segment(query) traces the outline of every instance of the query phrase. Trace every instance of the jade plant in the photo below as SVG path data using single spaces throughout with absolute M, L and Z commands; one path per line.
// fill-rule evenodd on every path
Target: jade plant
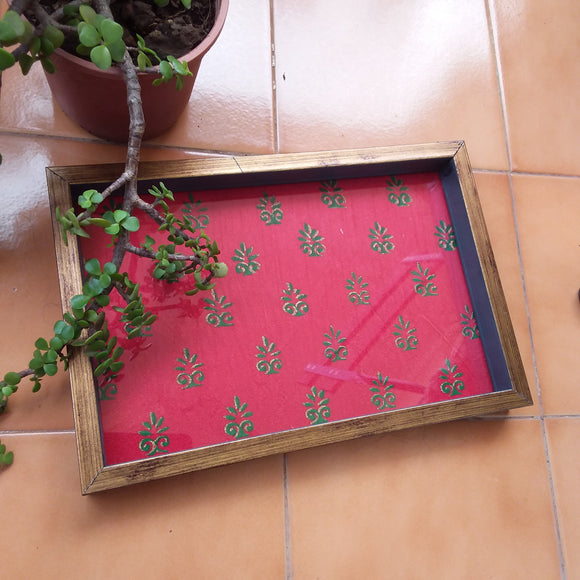
M 127 89 L 130 124 L 124 170 L 115 181 L 100 191 L 89 189 L 79 196 L 75 207 L 57 208 L 56 215 L 62 230 L 64 243 L 69 243 L 69 236 L 90 237 L 93 228 L 100 228 L 111 237 L 111 257 L 104 264 L 95 258 L 86 260 L 83 291 L 71 299 L 61 319 L 55 321 L 51 336 L 38 338 L 31 349 L 32 353 L 27 367 L 0 374 L 0 413 L 5 411 L 10 398 L 27 380 L 33 392 L 40 390 L 44 377 L 56 374 L 60 368 L 67 369 L 72 355 L 80 351 L 92 359 L 95 379 L 102 383 L 112 382 L 123 367 L 123 350 L 116 335 L 110 331 L 108 318 L 112 310 L 119 313 L 123 331 L 129 339 L 142 336 L 157 319 L 147 308 L 140 290 L 140 281 L 131 279 L 123 269 L 125 255 L 132 254 L 151 262 L 150 273 L 154 279 L 170 282 L 189 280 L 185 292 L 188 296 L 214 287 L 215 279 L 227 275 L 227 265 L 219 260 L 219 247 L 186 213 L 179 217 L 170 210 L 174 194 L 161 183 L 150 188 L 146 194 L 137 193 L 137 172 L 145 124 L 137 75 L 139 70 L 155 70 L 159 74 L 153 84 L 174 82 L 178 91 L 185 76 L 191 74 L 186 63 L 171 55 L 161 55 L 138 34 L 131 35 L 116 19 L 113 10 L 127 10 L 131 4 L 145 4 L 112 0 L 13 0 L 0 22 L 0 72 L 18 65 L 25 76 L 37 60 L 49 74 L 55 71 L 50 55 L 59 47 L 70 47 L 102 70 L 114 66 L 121 68 Z M 132 244 L 132 235 L 139 230 L 143 219 L 153 220 L 157 228 L 156 238 L 148 235 L 140 245 Z M 151 4 L 162 8 L 171 2 L 184 10 L 191 10 L 191 0 L 150 0 Z M 0 442 L 0 469 L 13 462 L 13 454 Z M 117 294 L 123 305 L 110 308 L 112 294 Z M 115 194 L 121 202 L 112 204 L 111 196 Z M 139 209 L 140 218 L 133 214 Z

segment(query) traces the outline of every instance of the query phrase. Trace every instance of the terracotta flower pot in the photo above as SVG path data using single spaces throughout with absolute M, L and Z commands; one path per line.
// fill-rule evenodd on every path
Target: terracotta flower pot
M 57 69 L 55 73 L 46 75 L 53 96 L 67 116 L 94 135 L 107 140 L 122 142 L 127 140 L 129 123 L 126 89 L 121 71 L 114 67 L 104 72 L 91 63 L 59 49 L 50 56 Z M 217 0 L 216 17 L 214 25 L 207 36 L 194 50 L 180 58 L 188 63 L 193 76 L 184 77 L 184 87 L 180 90 L 176 90 L 174 81 L 154 88 L 152 81 L 160 75 L 139 72 L 142 100 L 146 125 L 144 139 L 150 139 L 162 134 L 174 125 L 188 103 L 200 65 L 203 57 L 217 39 L 223 27 L 228 9 L 229 0 Z

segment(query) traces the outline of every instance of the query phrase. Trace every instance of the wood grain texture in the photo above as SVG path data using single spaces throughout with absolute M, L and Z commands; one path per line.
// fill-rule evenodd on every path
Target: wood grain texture
M 479 201 L 465 146 L 462 142 L 452 142 L 409 146 L 262 156 L 243 156 L 142 163 L 138 174 L 141 184 L 162 180 L 167 184 L 187 182 L 188 187 L 197 184 L 201 187 L 208 183 L 231 184 L 248 179 L 281 181 L 303 180 L 326 174 L 354 176 L 453 170 L 460 187 L 483 276 L 512 384 L 506 390 L 427 405 L 282 432 L 110 466 L 104 466 L 97 398 L 90 362 L 83 356 L 75 356 L 71 362 L 71 383 L 81 476 L 81 492 L 85 494 L 236 462 L 395 430 L 496 412 L 531 404 L 531 398 Z M 55 212 L 57 205 L 64 213 L 71 205 L 71 193 L 113 181 L 123 170 L 122 165 L 93 165 L 87 166 L 47 168 L 47 174 L 62 300 L 65 307 L 82 288 L 81 266 L 78 247 L 74 238 L 65 246 Z

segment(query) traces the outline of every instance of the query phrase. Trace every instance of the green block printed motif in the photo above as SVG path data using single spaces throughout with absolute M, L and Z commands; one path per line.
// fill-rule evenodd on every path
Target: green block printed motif
M 350 302 L 356 305 L 370 305 L 370 295 L 367 289 L 369 283 L 363 282 L 362 276 L 357 276 L 353 271 L 350 278 L 348 278 L 345 287 L 349 291 L 348 298 Z
M 322 193 L 321 200 L 327 207 L 332 209 L 339 208 L 345 208 L 346 199 L 342 193 L 342 188 L 339 187 L 336 180 L 329 180 L 327 181 L 322 181 L 319 188 Z
M 325 238 L 316 229 L 312 228 L 309 224 L 305 223 L 304 225 L 304 229 L 299 230 L 300 235 L 297 237 L 300 242 L 300 248 L 303 253 L 311 257 L 318 257 L 323 255 L 326 249 L 323 243 Z
M 233 315 L 228 310 L 232 305 L 232 303 L 226 301 L 227 299 L 225 295 L 219 296 L 213 288 L 211 291 L 211 298 L 204 298 L 204 300 L 208 305 L 203 308 L 209 312 L 206 316 L 206 322 L 212 326 L 217 327 L 222 327 L 233 326 Z
M 369 238 L 371 241 L 370 246 L 373 251 L 382 254 L 389 254 L 395 247 L 393 240 L 392 242 L 393 235 L 388 233 L 386 227 L 382 226 L 377 222 L 374 223 L 374 228 L 369 228 Z
M 168 452 L 167 448 L 170 442 L 169 436 L 163 434 L 170 428 L 163 425 L 164 417 L 157 418 L 155 413 L 151 411 L 149 419 L 141 424 L 146 428 L 137 433 L 142 437 L 138 448 L 149 456 Z
M 190 354 L 189 349 L 185 348 L 183 350 L 183 356 L 177 359 L 179 365 L 174 367 L 174 370 L 179 371 L 176 378 L 176 382 L 184 389 L 201 386 L 204 380 L 205 376 L 201 368 L 205 364 L 197 361 L 198 355 L 196 354 Z
M 202 200 L 194 200 L 192 194 L 189 194 L 189 201 L 184 204 L 183 214 L 192 222 L 192 226 L 195 230 L 209 226 L 210 221 L 209 217 L 206 213 L 208 208 L 202 207 Z
M 440 379 L 443 381 L 440 386 L 442 392 L 451 396 L 457 396 L 464 390 L 465 386 L 464 382 L 460 379 L 463 375 L 463 373 L 458 371 L 457 365 L 452 365 L 449 359 L 446 359 L 446 366 L 440 369 L 441 371 Z
M 282 361 L 278 356 L 282 352 L 276 349 L 275 343 L 271 342 L 264 336 L 262 336 L 262 345 L 257 345 L 256 347 L 259 352 L 255 355 L 259 360 L 256 365 L 257 370 L 267 375 L 278 374 L 283 365 Z
M 425 297 L 438 295 L 437 291 L 437 287 L 432 280 L 437 276 L 434 274 L 429 274 L 429 268 L 423 268 L 419 262 L 417 262 L 417 270 L 410 271 L 413 275 L 412 279 L 415 283 L 414 289 L 417 294 Z
M 438 246 L 442 249 L 446 251 L 454 251 L 456 248 L 456 240 L 454 231 L 451 225 L 446 224 L 445 220 L 441 220 L 438 226 L 436 226 L 436 230 L 434 234 L 438 239 Z
M 118 386 L 112 381 L 115 381 L 117 377 L 116 373 L 115 375 L 107 375 L 105 380 L 102 384 L 98 384 L 98 396 L 100 401 L 107 400 L 114 400 L 118 392 Z
M 264 222 L 266 226 L 273 225 L 278 225 L 282 223 L 283 217 L 283 211 L 281 208 L 281 203 L 277 201 L 274 196 L 269 196 L 265 191 L 262 198 L 260 198 L 259 203 L 256 207 L 260 210 L 260 220 Z
M 294 288 L 292 284 L 288 282 L 286 287 L 283 291 L 283 295 L 281 299 L 283 302 L 283 311 L 295 317 L 299 317 L 304 315 L 309 311 L 309 307 L 306 301 L 307 295 L 297 288 Z
M 463 326 L 462 332 L 463 336 L 473 340 L 480 338 L 478 326 L 473 312 L 470 309 L 468 305 L 464 305 L 465 313 L 461 313 L 462 318 L 461 323 Z
M 410 326 L 410 321 L 405 321 L 402 316 L 399 316 L 398 321 L 395 325 L 396 330 L 392 333 L 395 337 L 395 343 L 397 347 L 406 351 L 417 349 L 418 339 L 415 333 L 417 329 Z
M 253 252 L 253 246 L 247 246 L 243 241 L 239 248 L 235 250 L 234 256 L 232 257 L 232 261 L 236 262 L 235 271 L 245 276 L 254 274 L 260 269 L 261 265 L 257 260 L 259 254 Z
M 234 407 L 227 407 L 227 413 L 224 417 L 228 422 L 226 425 L 224 430 L 227 435 L 231 436 L 235 439 L 240 439 L 248 436 L 254 430 L 254 423 L 249 419 L 254 413 L 247 411 L 248 403 L 242 403 L 237 395 L 234 398 Z
M 307 419 L 309 420 L 311 425 L 327 423 L 331 413 L 328 403 L 329 403 L 329 398 L 325 397 L 325 391 L 323 390 L 318 391 L 317 387 L 313 386 L 310 393 L 305 394 L 308 400 L 302 404 L 307 408 L 305 414 Z
M 372 381 L 373 386 L 369 388 L 371 395 L 371 403 L 378 408 L 376 410 L 383 410 L 389 408 L 396 408 L 396 395 L 392 390 L 394 385 L 389 383 L 389 377 L 387 376 L 383 377 L 381 372 L 377 372 L 377 378 Z
M 392 175 L 387 181 L 387 185 L 386 188 L 388 192 L 388 198 L 390 202 L 400 207 L 405 207 L 412 203 L 412 199 L 408 191 L 408 187 L 403 184 L 403 180 Z
M 341 330 L 335 330 L 331 324 L 330 328 L 330 332 L 324 334 L 325 339 L 322 344 L 326 347 L 324 351 L 324 356 L 332 362 L 335 362 L 339 360 L 346 360 L 348 353 L 348 348 L 343 344 L 346 340 L 346 338 L 341 336 Z

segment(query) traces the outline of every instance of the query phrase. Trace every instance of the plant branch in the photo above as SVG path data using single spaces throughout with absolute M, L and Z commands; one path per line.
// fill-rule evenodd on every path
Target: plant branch
M 148 258 L 153 260 L 156 259 L 156 253 L 151 250 L 144 248 L 138 247 L 128 243 L 126 247 L 127 251 L 141 257 Z M 196 265 L 201 265 L 202 263 L 200 259 L 196 255 L 192 255 L 178 254 L 172 253 L 174 254 L 168 254 L 167 259 L 171 261 L 186 261 L 191 262 Z

